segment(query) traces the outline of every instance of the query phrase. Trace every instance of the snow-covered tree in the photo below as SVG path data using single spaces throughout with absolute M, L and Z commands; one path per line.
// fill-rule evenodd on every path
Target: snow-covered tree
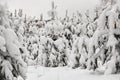
M 115 35 L 119 35 L 119 33 L 117 33 L 119 30 L 119 24 L 118 26 L 119 20 L 119 13 L 120 15 L 119 10 L 120 12 L 119 5 L 119 0 L 100 0 L 101 2 L 99 6 L 98 7 L 98 16 L 99 14 L 97 21 L 97 28 L 94 33 L 92 37 L 91 38 L 93 42 L 93 43 L 90 44 L 90 46 L 88 54 L 90 55 L 88 59 L 88 63 L 89 65 L 87 66 L 91 66 L 90 65 L 92 66 L 90 67 L 95 66 L 93 67 L 94 69 L 100 66 L 97 65 L 98 58 L 101 57 L 102 60 L 101 60 L 103 64 L 106 64 L 105 74 L 110 74 L 115 73 L 119 70 L 116 69 L 116 65 L 120 62 L 116 59 L 118 58 L 116 57 L 120 55 L 117 55 L 118 51 L 117 51 L 115 46 L 118 45 L 119 39 L 118 39 L 119 37 Z M 98 49 L 99 47 L 99 51 Z
M 1 21 L 0 26 L 0 40 L 1 38 L 0 43 L 1 41 L 0 48 L 0 65 L 1 63 L 0 68 L 1 66 L 0 71 L 0 79 L 3 80 L 15 80 L 19 77 L 17 76 L 21 76 L 24 80 L 26 79 L 27 66 L 23 59 L 22 60 L 22 55 L 27 53 L 23 53 L 20 51 L 24 51 L 22 47 L 23 47 L 21 43 L 20 43 L 17 35 L 10 25 L 9 23 L 10 19 L 9 21 L 8 15 L 6 15 L 7 10 L 1 3 L 0 5 L 0 23 Z

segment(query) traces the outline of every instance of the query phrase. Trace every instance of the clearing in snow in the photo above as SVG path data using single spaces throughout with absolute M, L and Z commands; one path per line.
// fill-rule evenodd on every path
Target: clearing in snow
M 95 72 L 91 71 L 78 68 L 77 69 L 73 69 L 66 67 L 49 68 L 47 67 L 37 67 L 37 68 L 33 66 L 30 66 L 28 69 L 28 74 L 27 72 L 28 77 L 27 75 L 27 80 L 97 80 L 95 79 L 100 80 L 120 80 L 120 74 L 114 74 L 116 75 L 112 74 L 110 75 L 105 75 L 101 72 Z

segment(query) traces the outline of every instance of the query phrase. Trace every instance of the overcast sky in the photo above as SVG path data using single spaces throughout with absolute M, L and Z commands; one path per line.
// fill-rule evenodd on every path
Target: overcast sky
M 69 13 L 69 14 L 76 11 L 77 10 L 81 11 L 79 12 L 84 12 L 88 9 L 93 9 L 96 4 L 97 4 L 98 0 L 4 0 L 2 1 L 7 1 L 7 2 L 9 9 L 13 11 L 15 9 L 17 9 L 22 8 L 25 14 L 26 13 L 28 14 L 26 15 L 39 16 L 42 12 L 44 16 L 47 16 L 47 10 L 48 12 L 51 8 L 51 1 L 54 1 L 57 6 L 58 6 L 57 8 L 58 14 L 59 16 L 63 16 L 65 14 L 65 10 L 68 9 Z

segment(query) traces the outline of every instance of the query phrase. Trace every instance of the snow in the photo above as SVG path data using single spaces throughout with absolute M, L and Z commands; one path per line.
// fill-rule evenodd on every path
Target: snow
M 0 49 L 5 52 L 6 51 L 5 44 L 6 43 L 4 38 L 1 36 L 0 37 Z
M 97 71 L 95 72 L 91 71 L 78 68 L 77 69 L 73 69 L 66 67 L 62 67 L 52 68 L 37 66 L 37 68 L 33 66 L 29 66 L 28 69 L 27 76 L 28 74 L 27 79 L 28 80 L 97 80 L 95 79 L 100 80 L 120 80 L 120 74 L 112 75 L 114 74 L 108 75 L 103 75 L 102 70 L 101 72 Z
M 116 3 L 117 0 L 101 0 L 101 4 L 98 7 L 98 11 L 95 12 L 97 18 L 92 20 L 90 13 L 89 15 L 89 10 L 85 13 L 86 19 L 82 20 L 83 19 L 81 16 L 73 14 L 72 18 L 68 17 L 71 20 L 61 19 L 57 19 L 57 15 L 51 14 L 51 19 L 44 22 L 41 22 L 41 29 L 38 23 L 39 20 L 36 18 L 31 19 L 30 21 L 25 19 L 26 23 L 24 23 L 24 19 L 18 15 L 22 13 L 17 12 L 13 13 L 14 17 L 1 9 L 5 7 L 0 6 L 0 26 L 0 49 L 0 53 L 3 55 L 0 55 L 1 61 L 0 59 L 1 63 L 0 67 L 3 69 L 0 72 L 0 80 L 1 80 L 1 72 L 3 76 L 4 74 L 6 79 L 10 78 L 10 80 L 13 80 L 14 77 L 19 78 L 18 80 L 22 80 L 19 76 L 20 76 L 25 79 L 26 79 L 26 71 L 28 76 L 27 80 L 67 80 L 81 80 L 79 79 L 86 80 L 97 80 L 95 79 L 102 80 L 116 80 L 120 79 L 118 74 L 116 74 L 116 73 L 120 72 L 120 46 L 115 46 L 120 44 L 119 40 L 120 34 L 119 26 L 120 20 L 120 13 L 119 4 Z M 11 24 L 12 25 L 8 24 L 9 19 L 11 23 Z M 28 72 L 27 69 L 27 65 L 29 65 Z M 88 69 L 94 70 L 96 71 L 91 71 L 86 69 Z M 7 57 L 4 53 L 8 54 Z M 83 70 L 83 69 L 80 68 L 88 68 Z M 81 21 L 79 21 L 79 16 Z M 53 13 L 56 11 L 52 11 Z M 50 68 L 53 67 L 54 65 L 54 68 Z M 12 21 L 13 18 L 13 23 Z M 42 23 L 44 24 L 43 26 Z M 40 66 L 45 66 L 43 67 Z M 67 67 L 64 66 L 69 66 Z M 76 68 L 74 69 L 71 68 Z
M 116 66 L 115 61 L 116 63 L 115 59 L 111 59 L 111 60 L 107 62 L 107 68 L 104 74 L 106 75 L 110 74 L 115 73 L 116 69 Z
M 10 61 L 4 60 L 1 65 L 2 67 L 1 73 L 5 75 L 6 79 L 11 80 L 12 80 L 13 76 L 12 72 L 13 68 L 9 62 Z

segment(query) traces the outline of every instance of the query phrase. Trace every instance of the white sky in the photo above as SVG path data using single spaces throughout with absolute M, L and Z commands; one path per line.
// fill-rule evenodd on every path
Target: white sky
M 47 10 L 48 12 L 51 8 L 51 1 L 55 1 L 55 3 L 58 7 L 57 6 L 58 15 L 61 16 L 65 15 L 65 11 L 67 8 L 70 15 L 71 13 L 76 11 L 79 10 L 80 12 L 84 12 L 88 9 L 93 9 L 97 3 L 99 1 L 97 0 L 1 0 L 3 1 L 7 1 L 7 2 L 9 9 L 13 11 L 13 10 L 21 8 L 23 9 L 24 13 L 27 13 L 27 15 L 38 16 L 39 16 L 42 12 L 45 17 L 47 16 Z

